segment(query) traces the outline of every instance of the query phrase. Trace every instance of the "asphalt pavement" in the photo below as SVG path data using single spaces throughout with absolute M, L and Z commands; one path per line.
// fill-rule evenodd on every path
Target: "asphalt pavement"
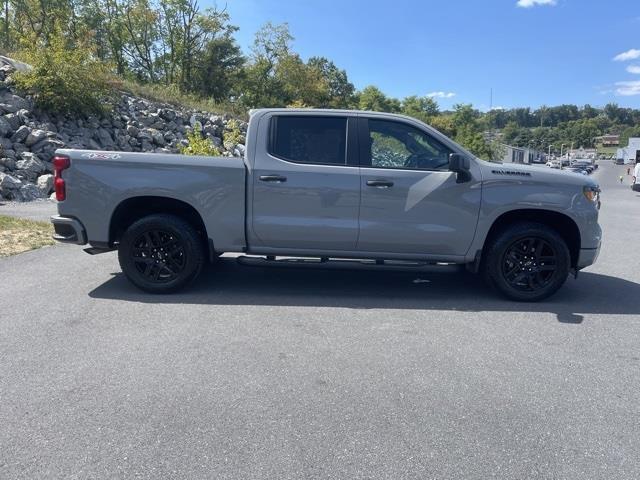
M 31 220 L 48 222 L 51 216 L 57 214 L 56 201 L 47 199 L 40 200 L 29 202 L 18 202 L 8 201 L 0 199 L 0 215 L 5 215 L 19 218 L 23 218 Z
M 121 275 L 114 252 L 91 257 L 75 246 L 54 246 L 0 260 L 0 479 L 64 478 L 353 479 L 457 478 L 640 479 L 640 210 L 640 197 L 617 179 L 627 170 L 603 161 L 595 175 L 603 189 L 602 223 L 605 234 L 601 259 L 544 304 L 518 304 L 501 299 L 471 274 L 432 274 L 332 271 L 240 267 L 229 257 L 210 270 L 188 291 L 174 296 L 151 296 L 135 290 Z

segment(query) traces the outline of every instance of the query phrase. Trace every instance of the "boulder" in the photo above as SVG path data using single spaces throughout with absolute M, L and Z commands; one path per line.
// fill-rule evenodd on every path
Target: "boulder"
M 54 175 L 50 174 L 45 174 L 38 177 L 36 183 L 39 190 L 42 196 L 48 196 L 53 190 L 54 179 Z
M 48 133 L 44 130 L 39 129 L 35 129 L 30 132 L 26 138 L 24 142 L 27 147 L 30 147 L 43 140 L 48 137 Z
M 97 130 L 96 134 L 96 138 L 99 142 L 104 148 L 111 148 L 115 145 L 112 137 L 108 130 L 102 127 Z
M 50 159 L 55 151 L 56 150 L 65 146 L 65 143 L 60 140 L 53 138 L 46 138 L 31 147 L 32 152 L 39 154 L 40 157 L 46 161 Z
M 221 147 L 223 146 L 223 142 L 221 138 L 216 136 L 208 136 L 209 140 L 213 143 L 213 145 L 217 147 Z
M 201 114 L 193 113 L 195 114 L 192 114 L 189 120 L 189 124 L 194 128 L 199 124 L 198 128 L 201 130 L 206 121 L 206 118 Z
M 11 175 L 4 173 L 0 173 L 0 195 L 6 198 L 13 198 L 15 191 L 19 189 L 23 184 L 23 182 L 17 178 Z
M 31 114 L 29 110 L 23 109 L 19 109 L 16 113 L 21 120 L 23 124 L 25 124 L 30 121 Z
M 12 105 L 18 109 L 31 109 L 31 105 L 29 101 L 17 95 L 11 93 L 5 92 L 0 99 L 0 103 Z
M 221 132 L 222 132 L 222 128 L 214 124 L 210 124 L 205 125 L 203 129 L 203 132 L 207 135 L 216 136 L 220 136 Z
M 13 145 L 12 141 L 8 138 L 2 137 L 0 137 L 0 154 L 5 151 L 11 149 Z
M 17 114 L 13 113 L 9 113 L 3 116 L 6 120 L 11 126 L 14 132 L 20 127 L 23 123 L 22 119 Z
M 46 172 L 46 167 L 45 163 L 40 160 L 36 154 L 29 152 L 22 152 L 22 159 L 16 162 L 16 169 L 19 170 L 26 171 L 35 174 L 36 179 L 39 174 Z
M 16 162 L 13 158 L 5 157 L 4 158 L 0 158 L 0 166 L 4 167 L 5 169 L 10 171 L 14 170 L 16 166 Z
M 12 113 L 16 113 L 19 110 L 18 107 L 10 104 L 4 103 L 0 103 L 0 114 Z
M 31 131 L 31 130 L 28 126 L 24 125 L 20 126 L 10 139 L 14 143 L 22 143 L 27 138 Z
M 174 110 L 170 109 L 161 109 L 159 113 L 160 117 L 163 119 L 167 121 L 173 121 L 176 117 L 176 113 Z
M 128 125 L 126 129 L 127 134 L 131 136 L 132 137 L 137 138 L 138 134 L 139 134 L 139 130 L 136 126 L 132 125 Z
M 35 200 L 43 197 L 40 189 L 35 185 L 30 183 L 26 183 L 17 191 L 16 191 L 14 199 L 19 201 L 26 202 Z
M 158 130 L 154 130 L 151 132 L 153 143 L 159 146 L 164 146 L 166 142 L 165 141 L 163 134 L 159 131 Z
M 15 130 L 9 122 L 4 116 L 0 116 L 0 137 L 6 137 L 13 133 Z

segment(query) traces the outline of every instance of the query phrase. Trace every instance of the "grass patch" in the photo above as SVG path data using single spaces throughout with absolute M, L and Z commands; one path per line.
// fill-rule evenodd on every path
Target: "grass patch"
M 48 245 L 52 245 L 55 243 L 52 237 L 53 229 L 51 224 L 44 222 L 39 222 L 0 215 L 0 257 L 4 257 L 39 248 Z
M 617 152 L 618 147 L 606 147 L 598 146 L 597 149 L 597 153 L 600 154 L 611 155 L 615 155 Z
M 228 114 L 247 119 L 248 113 L 246 109 L 240 106 L 229 103 L 219 103 L 212 100 L 195 95 L 180 92 L 177 87 L 154 84 L 143 84 L 128 80 L 123 80 L 118 87 L 122 90 L 136 96 L 141 97 L 154 102 L 163 103 L 178 107 L 220 114 Z

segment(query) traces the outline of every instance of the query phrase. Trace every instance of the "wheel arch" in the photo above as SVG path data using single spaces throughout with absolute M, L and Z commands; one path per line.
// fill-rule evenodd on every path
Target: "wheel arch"
M 109 224 L 109 246 L 114 246 L 119 240 L 128 227 L 141 218 L 154 214 L 171 214 L 186 220 L 194 227 L 201 237 L 204 243 L 205 250 L 211 257 L 213 253 L 213 243 L 209 236 L 202 216 L 193 206 L 186 202 L 175 198 L 159 196 L 136 196 L 127 198 L 119 203 L 112 213 Z
M 503 230 L 508 226 L 520 222 L 533 222 L 546 225 L 554 229 L 565 240 L 571 256 L 571 267 L 577 266 L 581 245 L 581 236 L 579 228 L 575 221 L 568 215 L 553 210 L 537 209 L 518 209 L 503 213 L 494 220 L 485 238 L 483 250 L 486 251 L 486 246 Z

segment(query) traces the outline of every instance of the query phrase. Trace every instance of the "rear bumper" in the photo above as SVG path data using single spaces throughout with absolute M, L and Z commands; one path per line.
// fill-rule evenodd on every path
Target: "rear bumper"
M 62 216 L 51 216 L 51 222 L 54 227 L 53 239 L 60 242 L 81 245 L 87 244 L 87 237 L 85 229 L 81 222 L 76 219 Z
M 595 263 L 598 257 L 600 252 L 601 244 L 599 244 L 597 248 L 593 249 L 581 249 L 579 255 L 577 265 L 577 269 L 582 269 L 587 267 Z

